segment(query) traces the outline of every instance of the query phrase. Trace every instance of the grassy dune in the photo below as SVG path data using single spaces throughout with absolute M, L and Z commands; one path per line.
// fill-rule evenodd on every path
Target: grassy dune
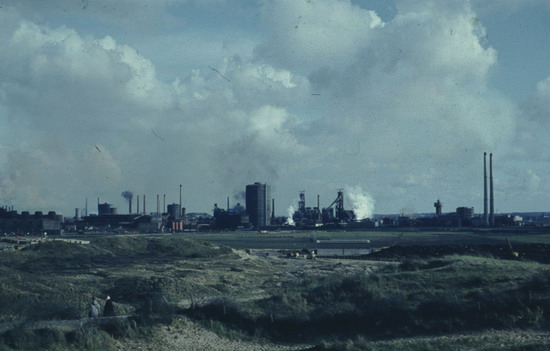
M 96 238 L 88 245 L 48 242 L 31 246 L 24 250 L 0 253 L 0 323 L 18 323 L 28 321 L 58 321 L 82 318 L 87 315 L 86 305 L 91 296 L 112 296 L 118 313 L 135 315 L 132 320 L 108 328 L 90 327 L 68 330 L 57 328 L 28 329 L 19 327 L 0 333 L 0 350 L 126 350 L 215 349 L 214 343 L 222 343 L 234 349 L 284 349 L 289 349 L 334 350 L 547 350 L 550 343 L 550 265 L 522 260 L 502 260 L 491 257 L 471 256 L 447 256 L 434 259 L 405 259 L 400 262 L 343 261 L 324 259 L 314 261 L 250 255 L 213 244 L 179 237 L 143 237 Z M 155 317 L 148 317 L 147 304 L 149 298 Z M 170 343 L 162 341 L 171 337 Z
M 495 259 L 475 257 L 451 257 L 437 260 L 406 260 L 395 269 L 390 267 L 375 274 L 346 276 L 335 276 L 317 280 L 307 280 L 281 289 L 266 299 L 241 303 L 229 300 L 219 301 L 189 312 L 196 317 L 207 321 L 213 320 L 223 324 L 224 328 L 281 341 L 304 341 L 316 342 L 326 339 L 352 339 L 360 337 L 372 340 L 383 340 L 389 338 L 449 334 L 497 329 L 516 329 L 543 330 L 549 327 L 550 300 L 547 293 L 550 286 L 550 270 L 544 265 L 528 262 L 507 262 Z

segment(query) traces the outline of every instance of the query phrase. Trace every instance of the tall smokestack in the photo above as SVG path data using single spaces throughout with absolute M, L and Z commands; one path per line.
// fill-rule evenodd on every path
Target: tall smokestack
M 487 178 L 486 159 L 486 152 L 484 152 L 484 201 L 484 205 L 483 224 L 484 226 L 488 226 L 488 207 L 487 188 Z
M 180 184 L 179 196 L 179 200 L 180 210 L 182 207 L 182 184 Z
M 121 196 L 125 198 L 128 201 L 129 205 L 129 212 L 131 215 L 132 211 L 132 207 L 133 193 L 130 191 L 123 191 L 121 194 Z
M 493 176 L 492 157 L 492 152 L 490 155 L 490 204 L 489 223 L 490 227 L 495 225 L 494 212 L 494 203 L 493 182 Z
M 163 197 L 163 208 L 162 212 L 165 213 L 166 213 L 166 194 L 164 194 Z
M 317 198 L 317 209 L 320 209 L 320 196 L 318 193 Z
M 273 197 L 272 202 L 272 211 L 271 218 L 274 219 L 275 217 L 275 201 Z
M 160 196 L 161 195 L 157 194 L 157 214 L 160 213 Z
M 230 204 L 229 195 L 227 198 L 227 211 L 231 210 L 230 209 Z
M 137 202 L 136 200 L 137 206 L 137 212 L 139 215 L 140 211 L 140 198 L 138 194 L 137 197 Z
M 143 195 L 143 213 L 145 216 L 146 212 L 146 195 Z
M 88 216 L 88 200 L 86 197 L 85 204 L 85 215 Z

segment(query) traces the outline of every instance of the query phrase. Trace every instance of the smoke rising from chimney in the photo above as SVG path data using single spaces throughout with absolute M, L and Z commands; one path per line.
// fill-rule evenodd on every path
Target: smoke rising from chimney
M 345 190 L 346 195 L 348 198 L 353 208 L 357 220 L 362 220 L 367 218 L 371 218 L 374 212 L 374 208 L 375 200 L 359 186 L 351 187 L 347 186 Z
M 287 212 L 287 217 L 286 224 L 291 225 L 295 225 L 295 223 L 293 219 L 294 212 L 298 209 L 298 205 L 299 199 L 296 199 L 293 204 L 288 207 Z
M 125 198 L 125 199 L 129 201 L 132 200 L 133 196 L 133 193 L 130 191 L 123 191 L 121 194 L 121 196 Z
M 121 194 L 122 197 L 128 201 L 129 207 L 129 213 L 132 213 L 132 205 L 133 193 L 130 191 L 123 191 Z

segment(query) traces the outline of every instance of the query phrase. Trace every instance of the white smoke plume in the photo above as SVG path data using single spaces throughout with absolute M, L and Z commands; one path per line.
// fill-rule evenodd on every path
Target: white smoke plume
M 355 213 L 357 220 L 362 220 L 367 218 L 371 218 L 374 212 L 374 207 L 375 201 L 369 193 L 364 192 L 361 186 L 346 186 L 345 191 L 346 197 L 348 198 Z
M 298 207 L 297 202 L 299 200 L 296 200 L 294 204 L 290 205 L 287 210 L 287 215 L 288 215 L 287 219 L 286 224 L 291 225 L 295 225 L 295 223 L 293 219 L 293 215 L 295 211 L 296 211 Z

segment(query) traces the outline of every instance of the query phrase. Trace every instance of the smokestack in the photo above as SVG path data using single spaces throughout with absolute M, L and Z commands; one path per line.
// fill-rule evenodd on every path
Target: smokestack
M 230 209 L 230 204 L 229 195 L 227 198 L 227 211 L 231 210 Z
M 487 189 L 487 178 L 486 159 L 486 152 L 484 152 L 484 198 L 483 202 L 484 206 L 483 220 L 483 224 L 484 226 L 488 226 L 488 208 Z
M 271 216 L 273 220 L 275 217 L 275 201 L 273 197 L 272 202 L 272 214 Z
M 88 216 L 88 200 L 86 197 L 85 204 L 85 211 L 86 211 L 85 215 Z
M 137 197 L 137 202 L 136 200 L 137 206 L 137 212 L 139 215 L 140 211 L 140 198 L 138 194 Z
M 123 197 L 128 201 L 129 205 L 129 212 L 131 215 L 132 211 L 132 205 L 133 193 L 130 191 L 123 191 L 121 194 L 122 198 Z
M 320 197 L 318 193 L 317 198 L 317 209 L 320 209 Z
M 490 210 L 489 217 L 489 223 L 490 227 L 495 225 L 494 214 L 494 203 L 493 182 L 493 177 L 492 156 L 492 152 L 490 155 L 490 204 L 489 202 L 490 207 L 489 212 Z
M 160 210 L 160 196 L 161 195 L 157 194 L 157 214 L 161 213 L 159 212 Z
M 146 195 L 143 195 L 143 213 L 145 216 L 146 212 Z
M 179 196 L 179 200 L 180 210 L 182 207 L 182 184 L 180 184 Z
M 163 211 L 161 212 L 166 213 L 166 194 L 164 194 L 163 197 Z

